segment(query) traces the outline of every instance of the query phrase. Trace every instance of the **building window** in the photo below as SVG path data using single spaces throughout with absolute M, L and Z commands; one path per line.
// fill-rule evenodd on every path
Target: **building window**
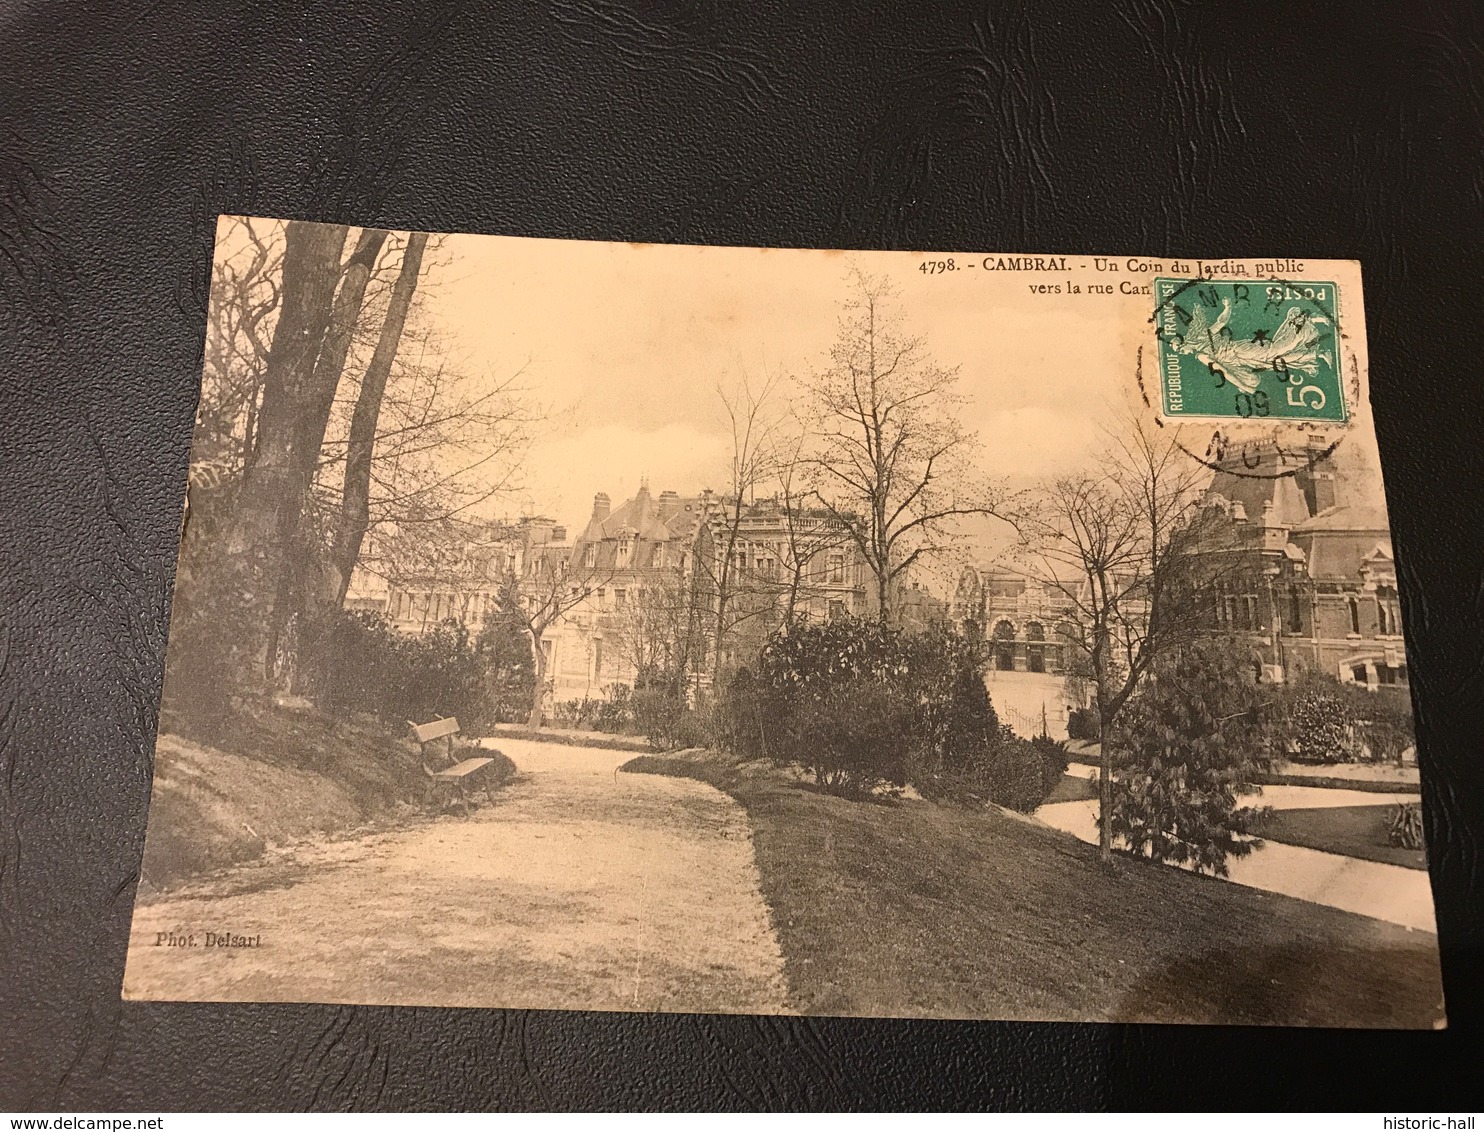
M 1000 670 L 1009 671 L 1014 670 L 1014 629 L 1008 621 L 1001 621 L 996 624 L 993 635 L 995 642 L 995 667 Z
M 596 564 L 596 544 L 590 543 L 585 547 L 584 554 L 584 566 L 587 568 L 593 568 Z
M 1350 621 L 1350 631 L 1352 635 L 1360 635 L 1360 612 L 1359 603 L 1356 597 L 1352 596 L 1347 599 Z
M 828 607 L 828 618 L 833 621 L 844 618 L 847 612 L 845 602 L 840 600 L 830 600 Z
M 1380 586 L 1376 591 L 1378 622 L 1378 634 L 1383 636 L 1398 635 L 1400 631 L 1399 607 L 1396 588 L 1389 586 Z
M 625 567 L 628 563 L 632 547 L 631 541 L 628 537 L 624 537 L 619 541 L 617 551 L 617 565 Z
M 1031 621 L 1027 626 L 1027 639 L 1029 643 L 1027 649 L 1027 666 L 1029 671 L 1039 673 L 1045 672 L 1045 647 L 1043 643 L 1045 639 L 1044 630 L 1041 624 Z
M 1257 597 L 1253 595 L 1244 595 L 1243 599 L 1244 609 L 1244 627 L 1255 630 L 1263 627 L 1259 621 Z
M 1233 628 L 1237 627 L 1237 612 L 1238 604 L 1235 596 L 1227 594 L 1222 596 L 1220 607 L 1220 622 L 1224 627 Z
M 615 609 L 620 610 L 624 609 L 626 604 L 627 592 L 623 587 L 614 589 Z
M 1290 588 L 1289 601 L 1289 631 L 1296 634 L 1302 632 L 1302 608 L 1299 588 L 1295 586 Z
M 843 554 L 830 554 L 828 561 L 828 580 L 832 583 L 843 583 L 845 579 L 844 572 L 845 571 Z

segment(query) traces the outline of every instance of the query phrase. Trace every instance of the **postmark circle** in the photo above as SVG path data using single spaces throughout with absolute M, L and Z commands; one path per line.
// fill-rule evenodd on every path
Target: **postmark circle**
M 1140 346 L 1135 369 L 1140 396 L 1160 427 L 1198 426 L 1203 441 L 1195 447 L 1179 438 L 1175 443 L 1193 459 L 1217 471 L 1254 478 L 1291 477 L 1329 457 L 1342 442 L 1361 390 L 1354 358 L 1343 346 L 1338 285 L 1330 281 L 1247 278 L 1221 279 L 1202 277 L 1155 279 L 1156 306 L 1151 317 L 1155 378 L 1146 376 L 1144 344 Z

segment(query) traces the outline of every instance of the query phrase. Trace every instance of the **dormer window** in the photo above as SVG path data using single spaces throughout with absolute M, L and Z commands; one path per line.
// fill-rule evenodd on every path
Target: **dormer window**
M 596 544 L 590 543 L 585 547 L 584 556 L 584 566 L 587 568 L 593 568 L 596 564 Z
M 624 566 L 628 564 L 632 548 L 632 540 L 626 536 L 619 540 L 617 551 L 617 565 Z

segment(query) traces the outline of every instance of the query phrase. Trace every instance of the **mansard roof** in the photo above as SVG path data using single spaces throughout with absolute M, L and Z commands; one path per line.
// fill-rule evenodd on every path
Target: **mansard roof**
M 1374 503 L 1341 503 L 1324 510 L 1294 527 L 1295 532 L 1316 532 L 1321 531 L 1344 532 L 1381 532 L 1389 536 L 1389 522 L 1384 508 Z
M 1254 471 L 1223 470 L 1216 473 L 1207 489 L 1208 496 L 1219 496 L 1230 504 L 1240 504 L 1247 520 L 1254 522 L 1264 518 L 1270 504 L 1275 524 L 1292 527 L 1310 518 L 1308 502 L 1294 474 L 1283 474 L 1275 456 L 1258 462 Z
M 656 500 L 645 485 L 634 496 L 604 515 L 597 503 L 606 508 L 606 495 L 595 502 L 594 514 L 574 545 L 574 553 L 590 545 L 596 546 L 595 564 L 599 566 L 619 566 L 618 545 L 626 540 L 631 544 L 622 568 L 643 568 L 661 564 L 656 559 L 656 551 L 665 545 L 688 549 L 694 542 L 703 517 L 703 501 L 698 497 L 681 497 L 672 492 L 665 492 Z

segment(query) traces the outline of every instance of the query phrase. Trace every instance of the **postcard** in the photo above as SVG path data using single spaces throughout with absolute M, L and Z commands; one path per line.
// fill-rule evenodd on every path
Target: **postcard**
M 122 992 L 128 1000 L 356 1003 L 538 1009 L 1435 1028 L 1444 1018 L 1399 587 L 1370 407 L 1361 265 L 1288 258 L 753 249 L 451 235 L 230 216 L 219 220 L 144 857 Z

